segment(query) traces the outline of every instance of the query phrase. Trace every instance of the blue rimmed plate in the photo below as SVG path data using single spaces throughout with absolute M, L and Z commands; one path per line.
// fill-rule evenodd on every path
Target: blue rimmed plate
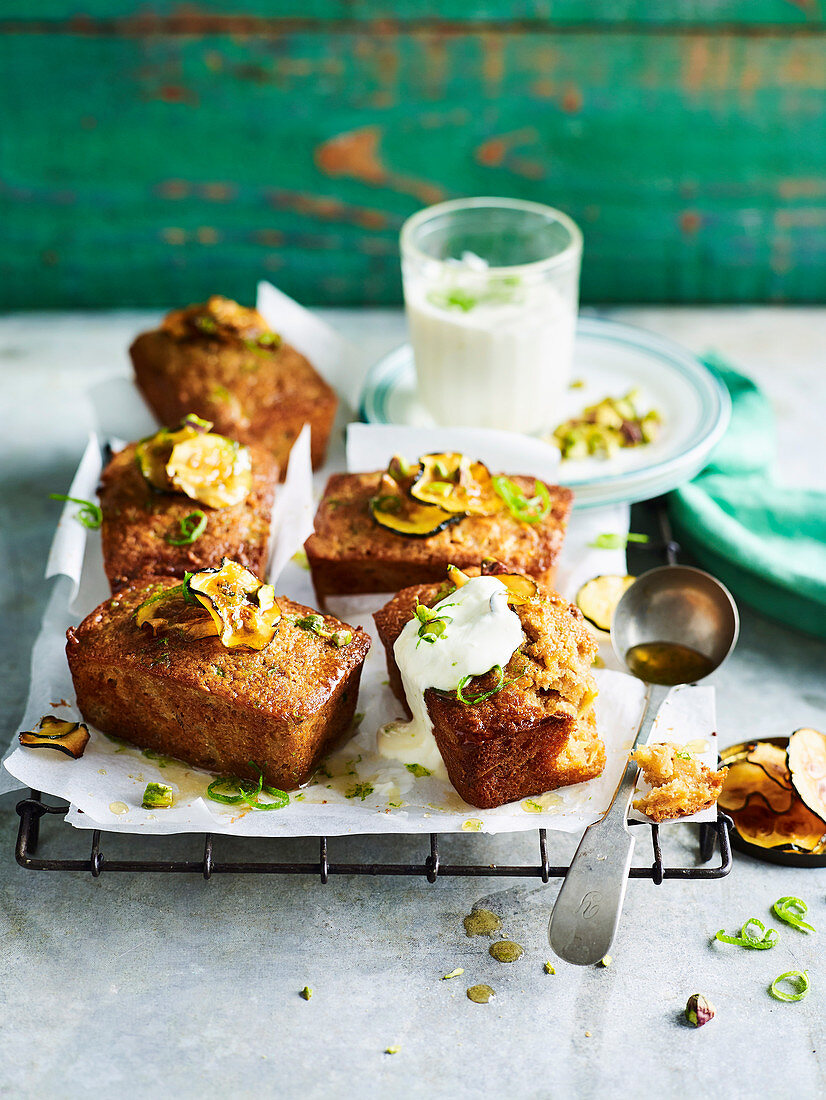
M 664 421 L 659 437 L 649 445 L 621 450 L 609 459 L 567 460 L 560 465 L 559 481 L 575 490 L 577 507 L 643 500 L 671 490 L 696 475 L 725 431 L 730 417 L 730 398 L 719 378 L 693 355 L 664 338 L 618 321 L 585 317 L 578 321 L 572 378 L 582 384 L 569 390 L 564 404 L 549 418 L 556 424 L 609 395 L 619 397 L 633 389 L 638 391 L 637 406 L 642 412 L 655 407 Z M 361 399 L 361 418 L 369 423 L 431 426 L 434 422 L 417 397 L 412 348 L 404 344 L 376 363 L 367 375 Z

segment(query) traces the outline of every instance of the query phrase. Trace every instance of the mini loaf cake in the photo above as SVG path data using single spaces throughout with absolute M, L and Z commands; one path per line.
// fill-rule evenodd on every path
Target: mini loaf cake
M 485 562 L 482 576 L 473 577 L 452 568 L 450 584 L 413 586 L 401 591 L 374 616 L 380 638 L 386 649 L 390 686 L 416 724 L 417 690 L 422 693 L 426 717 L 451 782 L 463 799 L 476 807 L 489 808 L 594 778 L 604 770 L 605 750 L 597 732 L 593 705 L 597 689 L 590 671 L 598 646 L 583 622 L 581 613 L 556 593 L 537 585 L 529 576 L 504 574 L 497 563 Z M 500 662 L 478 675 L 466 675 L 457 680 L 464 660 L 488 662 L 484 631 L 495 645 L 508 633 Z M 457 611 L 456 596 L 482 584 L 480 615 L 468 621 Z M 403 666 L 412 641 L 418 661 L 435 661 L 416 684 Z M 440 664 L 437 654 L 453 638 L 453 648 Z M 428 671 L 445 678 L 435 686 L 426 685 Z M 466 657 L 475 646 L 478 655 Z
M 201 571 L 180 584 L 169 578 L 145 578 L 126 587 L 67 633 L 67 655 L 81 715 L 91 725 L 136 745 L 224 775 L 257 779 L 261 768 L 264 783 L 283 790 L 292 790 L 310 778 L 323 757 L 350 733 L 363 663 L 371 643 L 365 632 L 280 596 L 235 562 L 225 561 L 219 569 Z
M 161 423 L 175 423 L 190 411 L 213 422 L 217 431 L 243 443 L 257 443 L 271 452 L 284 475 L 290 450 L 304 423 L 311 424 L 313 468 L 323 463 L 337 406 L 336 394 L 302 355 L 271 330 L 262 315 L 221 296 L 211 296 L 206 303 L 171 312 L 157 329 L 139 335 L 130 348 L 138 388 Z
M 272 510 L 278 478 L 278 466 L 268 451 L 256 446 L 245 447 L 210 431 L 210 423 L 188 415 L 177 430 L 165 429 L 118 452 L 104 468 L 99 493 L 104 567 L 113 593 L 134 578 L 149 574 L 183 577 L 185 572 L 219 565 L 224 557 L 233 558 L 260 576 L 267 567 Z
M 511 570 L 528 573 L 544 584 L 551 584 L 564 539 L 573 497 L 570 490 L 522 476 L 491 475 L 484 465 L 459 454 L 427 455 L 413 465 L 395 457 L 385 471 L 357 474 L 335 474 L 330 477 L 315 518 L 315 531 L 305 544 L 317 598 L 322 605 L 329 595 L 395 591 L 407 585 L 442 581 L 449 563 L 464 568 L 478 562 L 482 556 L 493 556 Z

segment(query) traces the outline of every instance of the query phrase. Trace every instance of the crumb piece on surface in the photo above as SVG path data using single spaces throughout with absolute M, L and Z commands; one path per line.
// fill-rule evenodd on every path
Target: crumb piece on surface
M 694 814 L 713 805 L 721 793 L 726 773 L 725 768 L 715 772 L 686 752 L 669 743 L 654 743 L 637 749 L 630 757 L 641 767 L 643 779 L 652 787 L 651 791 L 634 801 L 633 807 L 656 823 Z

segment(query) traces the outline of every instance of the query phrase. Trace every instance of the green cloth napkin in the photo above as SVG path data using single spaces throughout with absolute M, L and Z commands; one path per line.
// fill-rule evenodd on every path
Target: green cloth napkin
M 799 490 L 776 483 L 771 472 L 775 454 L 774 421 L 769 401 L 754 382 L 714 358 L 705 360 L 729 390 L 732 401 L 732 418 L 729 428 L 701 473 L 691 482 L 668 495 L 669 510 L 678 540 L 700 563 L 729 587 L 735 597 L 773 618 L 820 637 L 826 637 L 826 493 L 815 490 Z

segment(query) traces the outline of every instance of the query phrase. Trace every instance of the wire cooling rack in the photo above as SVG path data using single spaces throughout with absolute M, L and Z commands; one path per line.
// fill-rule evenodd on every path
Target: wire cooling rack
M 292 874 L 317 875 L 324 884 L 334 875 L 423 877 L 432 884 L 440 877 L 507 877 L 539 878 L 544 882 L 564 876 L 569 866 L 551 865 L 548 858 L 546 829 L 538 829 L 539 863 L 523 865 L 477 864 L 442 864 L 439 852 L 439 834 L 429 834 L 429 851 L 424 860 L 416 863 L 356 863 L 334 862 L 330 859 L 328 837 L 319 837 L 319 859 L 311 862 L 227 861 L 216 858 L 214 834 L 203 834 L 203 852 L 199 858 L 186 860 L 144 859 L 106 859 L 101 846 L 101 830 L 93 830 L 89 857 L 75 859 L 42 857 L 37 855 L 41 819 L 46 815 L 65 815 L 69 808 L 67 803 L 46 804 L 40 792 L 31 791 L 30 796 L 16 804 L 20 822 L 16 847 L 16 860 L 26 870 L 89 872 L 95 878 L 105 872 L 195 873 L 207 879 L 220 874 Z M 659 885 L 666 879 L 718 879 L 728 874 L 732 864 L 729 830 L 732 820 L 720 812 L 716 823 L 704 823 L 699 826 L 699 850 L 701 859 L 708 863 L 719 843 L 720 861 L 718 867 L 667 867 L 663 864 L 658 825 L 635 823 L 636 830 L 650 829 L 654 862 L 648 867 L 632 867 L 629 877 L 649 879 Z
M 319 859 L 309 862 L 288 861 L 226 860 L 216 857 L 216 835 L 201 833 L 203 848 L 196 859 L 110 859 L 103 854 L 101 830 L 93 830 L 88 858 L 55 858 L 38 854 L 41 821 L 45 815 L 65 815 L 70 807 L 64 802 L 47 803 L 40 792 L 32 790 L 27 798 L 21 800 L 16 807 L 20 820 L 15 853 L 18 864 L 29 871 L 87 872 L 97 878 L 104 872 L 198 874 L 207 879 L 223 874 L 317 875 L 323 884 L 336 875 L 423 877 L 431 884 L 444 877 L 537 878 L 544 882 L 567 875 L 568 865 L 551 865 L 548 855 L 546 829 L 538 829 L 538 862 L 518 865 L 488 864 L 442 864 L 439 849 L 440 834 L 429 834 L 429 850 L 423 859 L 410 863 L 336 862 L 330 859 L 330 842 L 326 836 L 318 837 Z M 649 830 L 653 859 L 650 866 L 631 867 L 630 878 L 651 880 L 656 886 L 668 879 L 710 880 L 725 877 L 733 867 L 729 834 L 734 822 L 719 810 L 717 822 L 699 824 L 698 846 L 701 863 L 708 864 L 719 847 L 719 863 L 715 866 L 664 866 L 658 824 L 630 823 L 637 833 Z M 673 539 L 665 507 L 660 499 L 634 508 L 633 523 L 635 530 L 655 530 L 648 543 L 636 544 L 628 550 L 641 572 L 650 565 L 650 553 L 656 552 L 670 564 L 676 563 L 679 546 Z M 133 834 L 130 839 L 136 844 L 146 843 L 146 839 Z

